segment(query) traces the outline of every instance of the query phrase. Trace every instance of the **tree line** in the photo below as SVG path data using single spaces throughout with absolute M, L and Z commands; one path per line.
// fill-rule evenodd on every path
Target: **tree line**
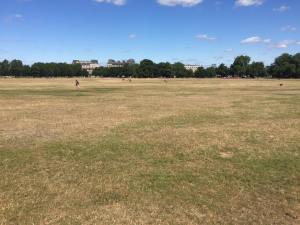
M 93 71 L 93 76 L 110 77 L 128 77 L 147 78 L 164 77 L 169 78 L 173 77 L 182 78 L 186 78 L 190 77 L 199 78 L 228 77 L 228 76 L 239 77 L 247 77 L 251 78 L 260 77 L 287 78 L 300 78 L 300 53 L 293 55 L 285 53 L 275 59 L 274 63 L 269 66 L 265 66 L 263 62 L 251 62 L 251 57 L 243 55 L 236 57 L 233 63 L 229 66 L 227 66 L 223 63 L 216 67 L 211 66 L 206 68 L 200 66 L 195 72 L 185 69 L 184 64 L 179 62 L 172 64 L 166 62 L 162 62 L 157 64 L 150 60 L 146 59 L 141 61 L 140 64 L 125 64 L 122 68 L 113 67 L 109 68 L 104 66 Z
M 101 67 L 94 70 L 93 73 L 94 76 L 109 77 L 125 77 L 148 78 L 166 77 L 167 78 L 176 77 L 180 78 L 185 77 L 193 77 L 193 72 L 185 69 L 184 64 L 178 63 L 171 64 L 167 62 L 166 63 L 162 62 L 157 64 L 152 61 L 148 59 L 144 59 L 138 64 L 125 64 L 121 67 Z
M 82 70 L 81 65 L 77 64 L 57 63 L 35 63 L 31 66 L 22 64 L 24 63 L 20 60 L 13 60 L 11 61 L 5 60 L 0 63 L 0 76 L 4 76 L 25 77 L 73 77 L 88 76 L 88 72 L 86 70 Z
M 194 72 L 185 68 L 183 64 L 179 62 L 171 64 L 167 62 L 155 63 L 148 59 L 142 60 L 139 64 L 133 63 L 126 63 L 121 67 L 101 67 L 94 70 L 92 75 L 102 77 L 125 77 L 148 78 L 164 77 L 169 78 L 177 77 L 178 78 L 187 78 L 191 77 L 198 78 L 228 77 L 228 76 L 241 77 L 262 77 L 285 78 L 300 78 L 300 53 L 293 55 L 285 53 L 275 59 L 273 63 L 269 66 L 265 66 L 263 62 L 251 62 L 251 57 L 242 55 L 237 57 L 229 67 L 222 63 L 217 67 L 200 67 Z M 29 77 L 74 77 L 87 76 L 89 75 L 87 71 L 82 69 L 79 64 L 53 63 L 35 63 L 31 66 L 25 65 L 19 60 L 13 60 L 11 61 L 5 60 L 0 63 L 0 76 Z

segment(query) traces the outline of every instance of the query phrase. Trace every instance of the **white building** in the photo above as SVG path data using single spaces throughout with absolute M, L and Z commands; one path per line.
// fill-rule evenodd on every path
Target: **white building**
M 124 64 L 116 64 L 108 63 L 107 66 L 109 68 L 114 68 L 112 67 L 116 68 L 119 68 L 124 67 Z
M 82 69 L 86 70 L 90 73 L 88 74 L 92 74 L 92 71 L 95 70 L 95 69 L 100 67 L 100 65 L 98 61 L 99 60 L 83 61 L 77 60 L 73 60 L 73 64 L 80 64 Z
M 191 70 L 194 72 L 200 67 L 202 66 L 198 65 L 185 65 L 184 67 L 186 68 L 184 69 Z

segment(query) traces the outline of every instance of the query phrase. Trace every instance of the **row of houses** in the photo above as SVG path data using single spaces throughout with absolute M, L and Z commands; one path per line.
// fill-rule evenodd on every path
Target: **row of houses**
M 83 67 L 81 68 L 87 70 L 91 75 L 93 71 L 94 70 L 97 68 L 101 67 L 101 66 L 98 61 L 98 60 L 83 61 L 79 60 L 73 60 L 73 64 L 79 64 Z M 135 60 L 133 59 L 118 61 L 111 59 L 109 59 L 107 63 L 107 67 L 111 68 L 114 67 L 123 67 L 126 65 L 130 65 L 135 64 Z M 191 70 L 194 72 L 200 67 L 202 66 L 198 65 L 185 65 L 185 67 L 187 70 Z M 211 66 L 216 67 L 215 63 Z
M 187 70 L 192 70 L 194 72 L 200 67 L 206 67 L 204 68 L 210 67 L 214 67 L 215 68 L 218 66 L 215 64 L 213 64 L 209 66 L 194 65 L 190 65 L 188 64 L 184 66 Z
M 93 70 L 97 69 L 95 68 L 100 68 L 101 66 L 98 60 L 83 61 L 81 60 L 73 60 L 72 64 L 80 64 L 83 70 L 84 69 L 86 70 L 90 73 L 88 74 L 92 74 Z M 135 64 L 135 60 L 133 59 L 118 61 L 111 59 L 109 59 L 107 63 L 107 67 L 111 68 L 114 67 L 123 67 L 126 65 L 128 65 Z
M 100 67 L 100 65 L 98 61 L 98 60 L 83 61 L 79 60 L 73 60 L 73 64 L 80 64 L 82 68 L 83 69 L 84 69 L 88 71 L 93 71 L 95 69 Z

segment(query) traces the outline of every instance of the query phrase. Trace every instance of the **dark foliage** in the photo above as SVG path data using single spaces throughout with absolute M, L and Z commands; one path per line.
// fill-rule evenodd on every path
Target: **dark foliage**
M 236 57 L 232 65 L 229 67 L 222 63 L 217 67 L 199 67 L 194 74 L 191 70 L 187 70 L 182 63 L 178 62 L 173 64 L 166 62 L 162 62 L 157 64 L 148 59 L 141 60 L 140 64 L 136 64 L 134 60 L 124 61 L 122 62 L 122 66 L 114 66 L 114 63 L 111 63 L 112 67 L 101 67 L 94 70 L 92 75 L 102 77 L 125 77 L 148 78 L 155 78 L 160 77 L 171 78 L 175 77 L 182 78 L 194 77 L 199 78 L 225 77 L 229 76 L 242 77 L 248 77 L 252 78 L 259 77 L 288 78 L 300 78 L 300 53 L 294 54 L 296 55 L 284 54 L 275 59 L 274 63 L 267 67 L 265 66 L 263 62 L 251 62 L 251 58 L 248 56 L 240 56 Z M 88 76 L 88 72 L 82 69 L 79 64 L 55 63 L 35 63 L 31 66 L 25 65 L 19 60 L 13 60 L 11 61 L 5 60 L 0 63 L 0 76 L 29 77 L 73 77 Z

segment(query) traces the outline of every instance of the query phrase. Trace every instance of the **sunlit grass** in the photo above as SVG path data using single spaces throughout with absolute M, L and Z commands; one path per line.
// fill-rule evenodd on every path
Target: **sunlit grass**
M 9 79 L 0 81 L 0 181 L 0 224 L 299 224 L 300 208 L 300 82 L 293 80 L 280 81 L 285 86 L 279 87 L 279 80 L 192 80 L 170 80 L 166 83 L 158 79 L 135 80 L 131 83 L 117 79 L 86 79 L 81 82 L 81 89 L 75 89 L 72 79 Z

